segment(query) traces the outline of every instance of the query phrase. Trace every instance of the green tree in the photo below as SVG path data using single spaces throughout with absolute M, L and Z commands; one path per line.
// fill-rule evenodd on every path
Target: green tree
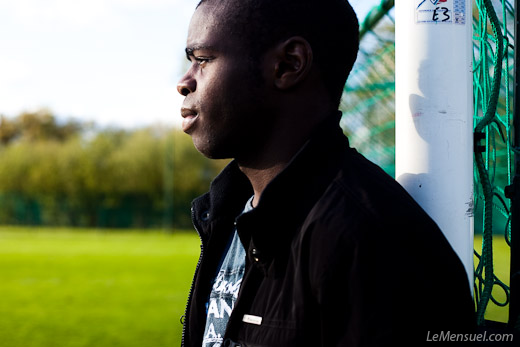
M 21 136 L 0 149 L 0 223 L 125 227 L 134 226 L 138 227 L 159 226 L 191 227 L 190 212 L 191 200 L 207 190 L 211 181 L 227 162 L 223 161 L 210 161 L 196 151 L 189 136 L 176 129 L 151 127 L 129 131 L 108 129 L 84 136 L 67 136 L 60 140 L 55 136 L 40 136 L 38 131 L 26 132 L 35 136 Z M 49 134 L 53 134 L 52 126 L 42 128 Z
M 63 141 L 75 136 L 79 135 L 89 127 L 90 125 L 70 119 L 62 123 L 58 122 L 55 116 L 49 110 L 42 109 L 32 112 L 23 112 L 12 120 L 0 114 L 0 143 L 7 145 L 11 144 L 13 141 L 22 139 L 30 141 L 50 140 Z

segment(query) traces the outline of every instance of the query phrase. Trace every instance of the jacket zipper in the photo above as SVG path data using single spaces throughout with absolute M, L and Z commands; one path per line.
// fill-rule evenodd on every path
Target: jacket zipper
M 183 326 L 181 342 L 181 347 L 185 347 L 185 336 L 187 332 L 187 322 L 188 308 L 190 305 L 192 298 L 193 291 L 195 282 L 203 256 L 204 250 L 204 246 L 201 234 L 195 222 L 195 211 L 193 207 L 191 210 L 192 223 L 199 237 L 201 246 L 201 251 L 192 281 L 189 292 L 184 315 L 181 319 L 184 318 L 183 322 Z

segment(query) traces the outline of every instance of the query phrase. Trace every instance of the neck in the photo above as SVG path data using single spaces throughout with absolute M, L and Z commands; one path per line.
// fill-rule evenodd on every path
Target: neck
M 254 193 L 253 206 L 256 207 L 266 186 L 281 172 L 282 172 L 292 159 L 311 137 L 313 131 L 319 123 L 308 126 L 302 126 L 301 122 L 297 127 L 294 122 L 292 127 L 280 127 L 277 129 L 286 129 L 283 131 L 278 131 L 273 133 L 269 141 L 265 142 L 262 147 L 250 152 L 247 156 L 235 159 L 240 169 L 248 178 L 252 186 Z M 253 155 L 249 154 L 254 151 Z
M 241 170 L 248 178 L 253 188 L 254 193 L 254 197 L 252 203 L 253 207 L 257 206 L 260 199 L 262 193 L 267 185 L 284 169 L 285 165 L 275 165 L 271 167 L 263 169 L 252 168 L 238 165 Z
M 303 146 L 310 136 L 312 129 L 308 129 L 304 130 L 300 127 L 291 129 L 283 127 L 277 127 L 278 131 L 273 131 L 267 140 L 260 146 L 253 150 L 248 151 L 247 155 L 237 158 L 237 163 L 242 172 L 248 177 L 254 191 L 253 207 L 256 207 L 265 188 L 288 164 L 295 155 Z M 287 129 L 282 132 L 281 129 Z
M 313 87 L 305 87 L 310 89 L 305 98 L 298 94 L 283 95 L 283 99 L 278 102 L 279 107 L 276 112 L 277 116 L 271 117 L 275 122 L 261 139 L 256 139 L 250 148 L 235 158 L 240 169 L 248 178 L 252 186 L 254 193 L 253 206 L 256 207 L 266 186 L 285 168 L 296 154 L 310 138 L 313 132 L 332 112 L 336 112 L 337 108 L 331 103 L 327 93 L 316 93 Z

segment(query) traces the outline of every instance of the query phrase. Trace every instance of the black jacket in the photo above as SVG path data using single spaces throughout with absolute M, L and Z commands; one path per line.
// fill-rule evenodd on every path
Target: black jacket
M 201 255 L 187 305 L 182 345 L 201 347 L 206 317 L 205 305 L 224 249 L 236 224 L 240 238 L 247 252 L 246 270 L 238 298 L 229 321 L 225 338 L 242 346 L 328 346 L 384 346 L 401 345 L 406 342 L 425 343 L 428 333 L 442 330 L 465 331 L 473 328 L 473 305 L 466 273 L 460 261 L 437 226 L 397 182 L 351 147 L 336 122 L 329 122 L 318 130 L 291 162 L 264 190 L 257 208 L 235 220 L 253 193 L 248 180 L 233 161 L 214 181 L 208 193 L 195 200 L 192 207 L 193 222 L 202 240 Z M 242 322 L 245 314 L 261 317 L 261 325 Z

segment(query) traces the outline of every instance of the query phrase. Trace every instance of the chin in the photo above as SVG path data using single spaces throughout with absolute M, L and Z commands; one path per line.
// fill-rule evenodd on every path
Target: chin
M 227 159 L 234 158 L 234 157 L 231 152 L 232 151 L 227 151 L 223 150 L 217 146 L 212 145 L 211 143 L 205 142 L 200 143 L 194 139 L 193 140 L 194 145 L 198 152 L 199 152 L 204 156 L 210 159 Z

